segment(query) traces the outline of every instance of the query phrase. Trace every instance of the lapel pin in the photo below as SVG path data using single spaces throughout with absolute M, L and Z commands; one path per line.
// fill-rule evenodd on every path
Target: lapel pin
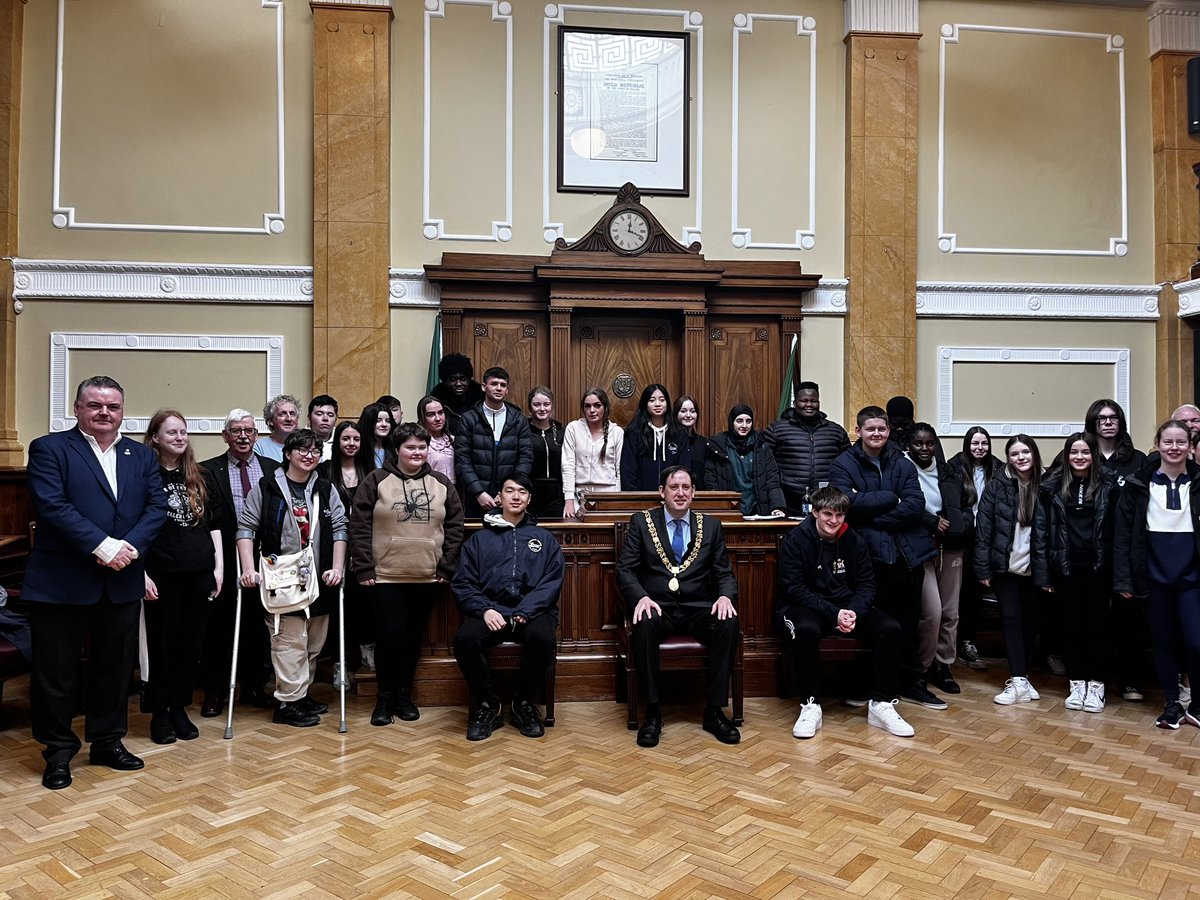
M 130 456 L 131 452 L 129 448 L 125 448 L 124 451 L 124 455 L 126 456 Z

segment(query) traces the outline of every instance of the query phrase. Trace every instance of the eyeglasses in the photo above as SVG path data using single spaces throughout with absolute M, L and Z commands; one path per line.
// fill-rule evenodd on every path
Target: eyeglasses
M 1119 422 L 1119 416 L 1115 415 L 1100 415 L 1096 418 L 1098 422 Z
M 228 428 L 227 433 L 234 436 L 244 436 L 256 434 L 257 432 L 255 428 L 243 427 L 239 427 L 235 428 Z
M 320 457 L 322 451 L 321 448 L 315 447 L 311 448 L 302 448 L 291 451 L 297 455 L 308 458 Z

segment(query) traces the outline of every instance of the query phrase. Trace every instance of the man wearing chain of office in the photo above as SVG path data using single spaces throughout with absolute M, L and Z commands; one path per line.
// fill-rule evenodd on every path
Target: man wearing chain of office
M 705 643 L 709 654 L 709 678 L 703 728 L 725 744 L 737 744 L 741 738 L 738 730 L 724 712 L 739 630 L 736 608 L 737 584 L 732 571 L 720 522 L 712 516 L 690 512 L 694 489 L 691 473 L 685 467 L 673 466 L 662 471 L 659 491 L 664 505 L 633 515 L 617 565 L 618 589 L 630 609 L 633 625 L 630 650 L 643 683 L 647 709 L 636 739 L 639 747 L 657 746 L 663 726 L 659 703 L 659 644 L 669 636 L 683 633 Z

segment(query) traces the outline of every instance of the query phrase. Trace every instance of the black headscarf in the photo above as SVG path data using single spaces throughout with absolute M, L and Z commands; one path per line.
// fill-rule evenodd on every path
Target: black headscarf
M 744 437 L 738 434 L 734 427 L 734 420 L 741 415 L 749 415 L 753 421 L 754 416 L 753 411 L 747 404 L 737 404 L 730 410 L 727 420 L 727 435 L 730 444 L 740 455 L 744 455 L 752 450 L 756 442 L 758 432 L 752 428 L 750 432 Z

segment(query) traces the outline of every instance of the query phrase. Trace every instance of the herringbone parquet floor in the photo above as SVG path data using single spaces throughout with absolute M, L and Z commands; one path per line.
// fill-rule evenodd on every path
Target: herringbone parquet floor
M 76 762 L 74 786 L 56 793 L 40 788 L 40 749 L 31 740 L 20 682 L 4 709 L 0 751 L 0 898 L 93 897 L 542 897 L 1182 897 L 1200 889 L 1200 731 L 1163 732 L 1151 727 L 1157 706 L 1112 702 L 1101 716 L 1063 711 L 1060 679 L 1040 678 L 1041 703 L 1002 709 L 990 701 L 1003 679 L 995 665 L 991 672 L 963 674 L 964 693 L 946 713 L 902 706 L 918 735 L 906 741 L 867 727 L 864 712 L 827 702 L 824 729 L 805 743 L 789 736 L 797 705 L 769 698 L 748 700 L 742 745 L 726 748 L 701 731 L 695 709 L 672 708 L 660 748 L 639 751 L 616 703 L 559 704 L 557 725 L 539 742 L 523 738 L 509 725 L 481 744 L 467 743 L 462 708 L 426 708 L 419 723 L 372 728 L 367 699 L 352 701 L 349 734 L 338 735 L 335 715 L 315 729 L 271 725 L 268 712 L 240 712 L 234 741 L 222 741 L 222 720 L 201 720 L 201 739 L 159 748 L 146 738 L 147 717 L 132 713 L 129 746 L 148 762 L 141 773 L 122 774 Z

